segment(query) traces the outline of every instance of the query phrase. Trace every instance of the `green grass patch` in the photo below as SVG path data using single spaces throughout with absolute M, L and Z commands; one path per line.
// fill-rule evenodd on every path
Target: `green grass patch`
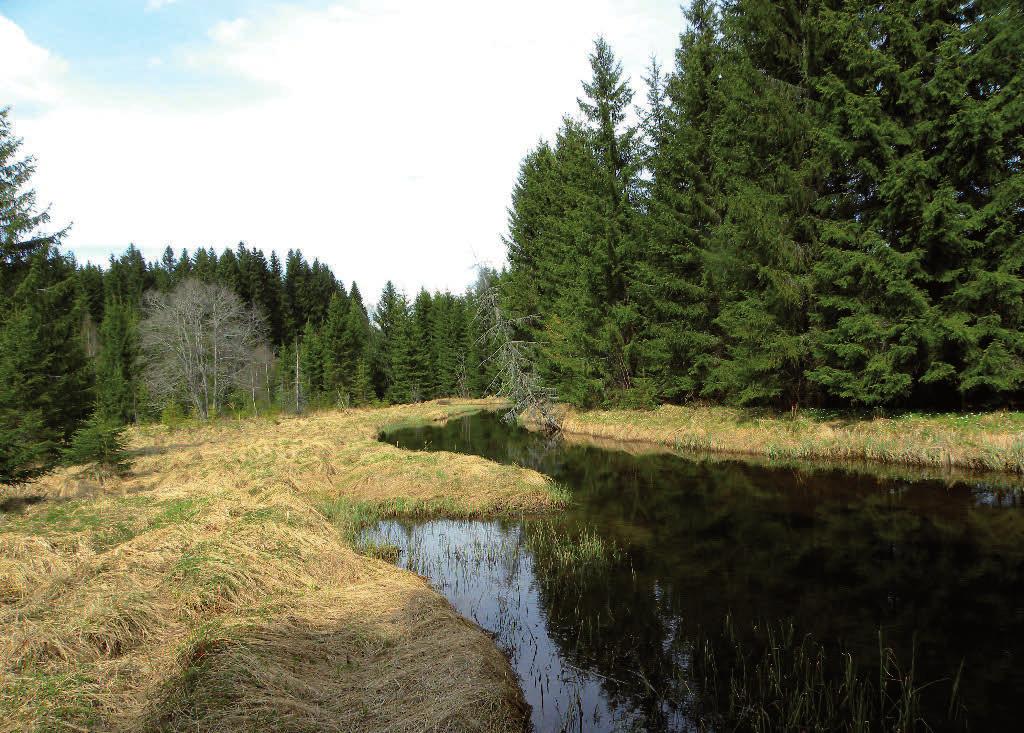
M 4 683 L 4 694 L 0 696 L 0 720 L 31 719 L 37 721 L 31 731 L 72 730 L 93 730 L 102 725 L 103 720 L 87 691 L 96 687 L 96 680 L 75 668 L 57 673 L 33 670 L 8 678 Z M 22 711 L 27 707 L 33 712 L 27 716 Z
M 378 542 L 364 538 L 360 538 L 355 544 L 357 551 L 366 556 L 382 560 L 396 565 L 401 555 L 401 548 L 396 544 L 388 542 Z
M 156 529 L 176 524 L 186 523 L 195 519 L 208 502 L 204 499 L 182 498 L 165 501 L 160 503 L 160 508 L 157 514 L 150 518 L 148 525 L 148 529 Z

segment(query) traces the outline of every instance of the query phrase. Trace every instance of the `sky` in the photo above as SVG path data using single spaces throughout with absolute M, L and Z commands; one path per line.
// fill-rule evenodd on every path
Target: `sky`
M 641 102 L 644 96 L 643 77 L 652 55 L 669 68 L 683 23 L 679 0 L 349 0 L 0 0 L 0 106 L 10 105 L 14 130 L 38 164 L 33 183 L 41 203 L 50 203 L 54 225 L 73 225 L 63 245 L 81 260 L 103 263 L 132 243 L 156 259 L 166 247 L 233 246 L 240 242 L 282 255 L 293 247 L 330 265 L 338 277 L 373 295 L 390 279 L 410 293 L 422 287 L 460 292 L 472 280 L 475 263 L 502 266 L 508 205 L 520 160 L 541 138 L 552 138 L 564 113 L 575 113 L 594 38 L 604 34 L 620 58 Z

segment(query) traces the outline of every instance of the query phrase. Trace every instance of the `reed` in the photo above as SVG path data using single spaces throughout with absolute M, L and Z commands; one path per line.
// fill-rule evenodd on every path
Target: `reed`
M 559 578 L 569 575 L 582 575 L 597 574 L 605 571 L 622 557 L 622 551 L 613 540 L 605 539 L 592 528 L 584 527 L 572 531 L 557 523 L 545 518 L 529 523 L 526 528 L 526 545 L 534 557 L 538 577 L 545 580 Z
M 721 634 L 705 636 L 690 644 L 687 653 L 692 661 L 689 679 L 681 687 L 689 692 L 687 705 L 692 706 L 694 717 L 706 728 L 751 731 L 755 733 L 774 731 L 814 732 L 845 731 L 853 733 L 928 731 L 941 727 L 946 730 L 967 730 L 966 723 L 958 697 L 962 667 L 951 678 L 923 683 L 917 678 L 913 651 L 908 664 L 901 665 L 894 650 L 886 646 L 879 630 L 877 667 L 873 674 L 862 673 L 850 652 L 830 653 L 810 636 L 798 636 L 792 624 L 781 622 L 755 625 L 746 642 L 741 640 L 729 617 Z M 944 684 L 949 702 L 945 721 L 923 719 L 921 698 L 926 689 Z

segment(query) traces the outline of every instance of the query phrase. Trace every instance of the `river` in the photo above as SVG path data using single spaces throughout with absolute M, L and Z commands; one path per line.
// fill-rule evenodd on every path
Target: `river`
M 760 649 L 767 631 L 813 641 L 826 660 L 852 659 L 859 676 L 877 681 L 881 643 L 893 653 L 888 670 L 906 678 L 913 662 L 914 686 L 935 681 L 920 696 L 918 715 L 937 730 L 1018 730 L 1019 694 L 1024 684 L 1024 502 L 1015 487 L 986 477 L 951 480 L 891 478 L 892 471 L 771 465 L 554 441 L 503 421 L 494 413 L 479 413 L 441 425 L 392 431 L 380 438 L 407 449 L 453 451 L 535 468 L 571 490 L 572 507 L 553 516 L 494 521 L 383 522 L 367 539 L 399 545 L 401 565 L 426 576 L 459 612 L 492 634 L 509 657 L 531 709 L 535 731 L 669 731 L 729 727 L 721 712 L 738 656 L 701 657 L 701 649 Z M 830 660 L 829 678 L 842 673 Z

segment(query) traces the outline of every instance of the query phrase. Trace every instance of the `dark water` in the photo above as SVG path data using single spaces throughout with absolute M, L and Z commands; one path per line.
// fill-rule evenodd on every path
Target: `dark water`
M 488 629 L 510 657 L 532 709 L 535 730 L 693 730 L 692 708 L 701 690 L 686 680 L 691 661 L 686 639 L 722 628 L 727 617 L 739 635 L 762 622 L 790 621 L 799 635 L 810 634 L 833 650 L 850 652 L 866 676 L 878 665 L 879 632 L 906 665 L 913 656 L 917 681 L 948 680 L 925 691 L 923 714 L 943 729 L 952 679 L 963 662 L 959 701 L 971 730 L 1019 730 L 1024 673 L 1024 502 L 1016 491 L 981 480 L 954 482 L 897 480 L 833 470 L 767 468 L 736 461 L 692 460 L 669 454 L 642 455 L 550 441 L 484 413 L 439 426 L 399 430 L 381 437 L 404 448 L 455 451 L 537 468 L 572 491 L 573 507 L 553 518 L 490 522 L 434 521 L 411 525 L 384 523 L 378 532 L 403 548 L 401 563 L 428 577 L 461 613 Z M 620 551 L 595 570 L 572 575 L 553 569 L 550 536 L 578 537 L 595 535 Z

